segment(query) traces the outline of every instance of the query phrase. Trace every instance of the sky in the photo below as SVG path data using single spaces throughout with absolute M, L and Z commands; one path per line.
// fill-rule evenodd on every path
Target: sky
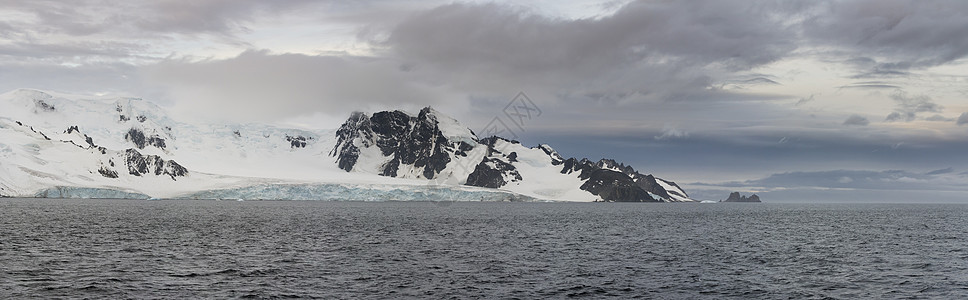
M 722 200 L 732 191 L 758 194 L 767 202 L 968 202 L 968 95 L 968 0 L 757 1 L 735 0 L 662 1 L 435 1 L 221 0 L 199 1 L 56 1 L 0 1 L 0 91 L 29 88 L 90 95 L 142 97 L 186 117 L 235 122 L 261 122 L 310 128 L 336 128 L 352 111 L 411 110 L 432 106 L 480 132 L 521 92 L 540 110 L 513 134 L 525 145 L 550 144 L 566 157 L 613 158 L 682 185 L 695 199 Z

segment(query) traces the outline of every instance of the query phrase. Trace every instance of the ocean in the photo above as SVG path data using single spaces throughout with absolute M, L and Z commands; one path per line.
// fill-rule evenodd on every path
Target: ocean
M 180 298 L 302 298 L 345 299 L 427 298 L 434 299 L 492 298 L 511 299 L 576 298 L 713 299 L 882 299 L 887 298 L 968 299 L 968 204 L 774 204 L 770 203 L 692 204 L 574 203 L 455 203 L 448 205 L 430 202 L 183 201 L 0 199 L 0 299 L 51 298 L 165 299 Z

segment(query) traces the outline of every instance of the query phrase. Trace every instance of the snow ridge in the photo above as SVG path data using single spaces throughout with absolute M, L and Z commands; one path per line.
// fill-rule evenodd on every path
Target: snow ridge
M 0 94 L 0 197 L 141 198 L 337 200 L 363 200 L 564 201 L 693 201 L 675 183 L 639 173 L 629 166 L 609 160 L 566 159 L 547 144 L 530 147 L 499 137 L 480 138 L 454 118 L 428 107 L 414 113 L 395 111 L 353 114 L 337 130 L 303 130 L 256 124 L 191 124 L 173 120 L 162 107 L 138 98 L 101 98 L 22 89 Z

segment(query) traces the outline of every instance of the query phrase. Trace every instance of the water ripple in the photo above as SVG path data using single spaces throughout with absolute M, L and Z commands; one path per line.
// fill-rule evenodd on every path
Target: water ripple
M 2 199 L 0 207 L 0 298 L 249 298 L 372 299 L 399 298 L 504 298 L 743 299 L 968 298 L 968 205 L 676 205 L 505 203 L 458 203 L 443 208 L 429 203 L 248 202 Z

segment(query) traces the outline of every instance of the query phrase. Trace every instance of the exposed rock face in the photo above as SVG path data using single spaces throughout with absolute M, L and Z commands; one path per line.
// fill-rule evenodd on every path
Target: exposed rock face
M 125 153 L 125 162 L 128 168 L 129 174 L 136 176 L 140 176 L 152 174 L 157 176 L 162 175 L 169 175 L 173 180 L 177 180 L 176 177 L 183 177 L 188 175 L 188 170 L 173 160 L 165 160 L 158 156 L 154 155 L 143 155 L 135 149 L 127 149 Z M 105 177 L 109 176 L 102 173 Z
M 609 192 L 610 198 L 602 198 L 607 201 L 622 201 L 645 202 L 660 201 L 656 198 L 666 201 L 691 201 L 683 190 L 673 182 L 667 181 L 657 178 L 650 174 L 646 175 L 637 172 L 633 167 L 618 163 L 610 159 L 604 159 L 594 162 L 587 159 L 578 160 L 573 157 L 563 161 L 563 168 L 561 172 L 565 174 L 575 172 L 580 172 L 580 178 L 598 182 L 612 180 L 615 188 L 626 189 L 626 191 L 614 192 Z M 587 190 L 597 195 L 603 196 L 585 188 L 594 186 L 585 184 L 582 189 Z M 608 170 L 614 173 L 597 172 L 597 170 Z M 649 196 L 649 200 L 641 196 L 643 192 Z M 626 184 L 626 179 L 631 183 L 634 188 Z M 662 181 L 666 186 L 661 185 L 658 181 Z M 672 187 L 671 190 L 665 186 Z
M 86 145 L 87 146 L 83 146 L 73 142 L 74 141 L 63 141 L 65 142 L 69 142 L 79 147 L 88 149 L 92 149 L 96 148 L 102 151 L 102 154 L 106 153 L 103 148 L 96 145 L 91 137 L 86 134 L 83 134 L 80 130 L 78 126 L 74 125 L 68 127 L 68 129 L 63 133 L 68 134 L 76 134 L 78 136 L 83 138 Z
M 563 163 L 564 162 L 564 158 L 560 155 L 552 148 L 548 145 L 546 144 L 542 144 L 537 147 L 539 148 L 552 158 L 552 164 L 555 165 L 559 165 Z
M 612 159 L 601 159 L 594 165 L 601 169 L 607 169 L 617 171 L 627 175 L 632 175 L 637 173 L 631 166 L 627 166 L 622 163 L 619 163 Z
M 615 162 L 611 160 L 601 160 L 598 162 L 593 162 L 587 159 L 578 160 L 574 158 L 569 158 L 563 162 L 563 168 L 561 173 L 566 174 L 575 172 L 579 172 L 579 178 L 586 181 L 580 188 L 600 197 L 605 201 L 622 202 L 660 202 L 650 195 L 648 191 L 644 189 L 634 181 L 634 177 L 622 172 L 607 168 L 601 168 Z M 621 169 L 629 171 L 633 174 L 638 174 L 630 167 Z
M 636 185 L 634 181 L 626 175 L 617 171 L 602 169 L 595 169 L 588 173 L 587 180 L 580 188 L 599 196 L 605 201 L 624 202 L 658 202 L 660 201 L 650 196 L 648 192 Z
M 132 128 L 125 135 L 125 139 L 133 143 L 140 149 L 144 149 L 147 143 L 145 136 L 141 130 L 136 129 Z
M 30 131 L 41 136 L 42 137 L 46 140 L 50 141 L 51 140 L 47 135 L 42 132 L 37 130 L 32 126 L 27 125 L 19 121 L 15 121 L 15 123 L 19 126 L 28 128 Z
M 369 143 L 373 138 L 373 134 L 370 123 L 370 118 L 365 114 L 361 112 L 354 112 L 346 122 L 336 131 L 337 143 L 329 155 L 337 157 L 338 167 L 346 171 L 351 171 L 355 165 L 359 157 L 360 152 L 359 148 L 356 144 L 358 143 L 365 147 L 369 147 Z
M 110 178 L 118 178 L 118 173 L 115 171 L 102 166 L 98 171 L 103 177 Z
M 598 196 L 604 201 L 619 202 L 652 202 L 693 201 L 675 183 L 639 173 L 633 167 L 608 159 L 593 161 L 586 159 L 564 158 L 548 145 L 540 145 L 531 149 L 539 149 L 547 158 L 537 157 L 519 142 L 495 136 L 480 139 L 470 131 L 471 138 L 456 134 L 458 141 L 449 141 L 437 118 L 446 118 L 427 107 L 416 116 L 400 111 L 385 111 L 372 114 L 354 113 L 336 132 L 337 143 L 329 155 L 336 157 L 338 167 L 346 171 L 356 171 L 358 162 L 365 161 L 364 167 L 378 166 L 376 170 L 361 170 L 375 173 L 383 176 L 432 179 L 445 176 L 440 174 L 445 169 L 449 170 L 446 176 L 461 175 L 454 180 L 468 185 L 491 188 L 502 188 L 510 184 L 528 181 L 517 168 L 553 168 L 563 174 L 575 173 L 582 182 L 577 188 Z M 462 159 L 472 154 L 481 155 L 481 151 L 485 151 L 482 159 L 470 162 Z M 449 120 L 445 127 L 452 132 L 453 124 Z M 457 167 L 448 169 L 448 164 Z
M 498 188 L 503 186 L 510 182 L 514 182 L 521 181 L 523 178 L 513 165 L 494 158 L 486 158 L 481 163 L 476 166 L 474 171 L 467 177 L 466 185 L 493 188 Z
M 517 142 L 494 136 L 486 138 L 480 140 L 480 143 L 488 147 L 484 158 L 467 178 L 466 185 L 493 188 L 499 188 L 511 182 L 520 182 L 523 178 L 512 163 L 517 161 L 517 154 L 513 152 L 506 154 L 495 148 L 496 143 L 499 141 L 510 143 L 517 143 Z
M 418 177 L 432 179 L 451 162 L 449 153 L 468 150 L 467 146 L 449 141 L 439 129 L 437 118 L 429 107 L 421 110 L 416 117 L 401 111 L 386 111 L 375 113 L 371 116 L 361 113 L 354 113 L 341 127 L 337 132 L 337 143 L 330 155 L 337 157 L 338 167 L 349 172 L 354 169 L 363 148 L 378 147 L 381 154 L 389 159 L 377 172 L 383 176 L 397 177 L 401 165 L 411 166 L 415 170 L 419 170 Z
M 610 159 L 593 160 L 563 157 L 547 144 L 529 148 L 506 138 L 478 136 L 455 120 L 428 107 L 417 112 L 385 111 L 371 114 L 354 113 L 333 136 L 321 137 L 318 131 L 276 128 L 254 124 L 192 126 L 172 120 L 158 107 L 134 98 L 120 98 L 111 102 L 101 98 L 95 102 L 29 94 L 1 94 L 0 135 L 14 142 L 25 141 L 23 148 L 0 145 L 4 168 L 0 168 L 0 193 L 8 195 L 29 195 L 29 189 L 37 183 L 47 184 L 53 180 L 63 181 L 65 187 L 93 186 L 137 190 L 146 185 L 179 180 L 172 188 L 191 188 L 229 182 L 237 179 L 200 173 L 190 175 L 187 169 L 174 161 L 203 163 L 205 173 L 222 171 L 259 178 L 260 170 L 245 169 L 243 164 L 266 154 L 270 163 L 256 165 L 269 171 L 260 173 L 279 177 L 291 167 L 296 171 L 291 177 L 309 181 L 319 179 L 371 183 L 379 181 L 365 175 L 418 179 L 433 179 L 435 184 L 458 184 L 501 189 L 537 200 L 654 202 L 691 201 L 675 183 L 640 173 L 630 166 Z M 515 121 L 482 128 L 481 132 L 511 132 L 497 125 L 523 125 L 525 115 L 512 115 L 506 112 L 496 120 Z M 316 158 L 318 146 L 325 144 L 332 157 L 323 162 L 295 166 L 298 160 Z M 329 172 L 334 165 L 345 171 L 369 173 L 335 177 Z M 72 156 L 69 164 L 43 163 L 62 160 L 64 152 Z M 312 168 L 323 165 L 320 175 L 332 178 L 316 178 Z M 38 122 L 36 129 L 14 119 Z M 483 189 L 462 187 L 454 190 L 479 192 Z M 8 162 L 9 152 L 17 156 L 14 162 Z M 68 173 L 83 171 L 78 177 Z M 19 186 L 8 186 L 6 181 L 13 182 Z M 385 180 L 392 184 L 405 181 Z M 18 179 L 37 176 L 24 181 Z
M 150 145 L 163 150 L 166 148 L 166 143 L 164 139 L 157 135 L 153 135 L 148 137 L 140 130 L 135 128 L 131 128 L 125 135 L 125 139 L 135 144 L 138 149 L 144 149 L 145 147 Z
M 48 103 L 42 99 L 36 99 L 34 100 L 37 111 L 50 112 L 56 111 L 56 107 Z
M 291 148 L 305 148 L 307 145 L 307 140 L 309 140 L 313 139 L 312 137 L 296 136 L 292 136 L 286 135 L 286 140 L 291 143 L 290 144 Z M 241 137 L 241 134 L 237 131 L 235 131 L 234 134 L 239 137 Z
M 743 196 L 738 192 L 734 192 L 729 195 L 729 197 L 725 200 L 721 202 L 761 202 L 761 201 L 758 195 L 754 194 L 748 197 L 744 196 Z
M 664 199 L 677 198 L 688 198 L 688 196 L 681 187 L 676 184 L 677 183 L 657 178 L 650 174 L 648 175 L 643 175 L 636 173 L 632 176 L 637 184 L 645 190 Z M 661 181 L 667 185 L 673 187 L 673 189 L 668 189 L 658 182 Z

